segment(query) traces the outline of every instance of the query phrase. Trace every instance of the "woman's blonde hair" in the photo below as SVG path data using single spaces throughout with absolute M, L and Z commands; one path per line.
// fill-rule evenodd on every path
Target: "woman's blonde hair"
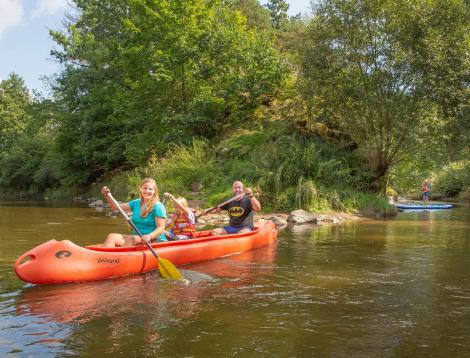
M 141 211 L 140 216 L 142 217 L 146 217 L 153 209 L 155 205 L 159 199 L 159 194 L 157 185 L 155 180 L 151 178 L 147 178 L 143 179 L 139 186 L 139 190 L 140 202 Z M 144 184 L 150 184 L 154 186 L 155 192 L 154 194 L 147 204 L 148 205 L 145 205 L 145 201 L 141 193 L 141 189 Z

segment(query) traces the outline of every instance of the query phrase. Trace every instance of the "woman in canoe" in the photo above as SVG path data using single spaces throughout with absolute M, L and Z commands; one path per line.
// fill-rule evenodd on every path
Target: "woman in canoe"
M 140 199 L 136 199 L 126 203 L 120 203 L 121 208 L 127 212 L 132 212 L 131 219 L 142 234 L 142 238 L 148 242 L 155 240 L 162 241 L 167 241 L 163 233 L 165 229 L 166 217 L 165 207 L 159 201 L 158 189 L 155 180 L 150 178 L 145 178 L 141 183 L 139 187 L 139 193 Z M 114 247 L 133 246 L 143 242 L 133 229 L 132 235 L 128 235 L 116 233 L 110 233 L 103 244 L 103 247 Z M 112 210 L 117 211 L 117 209 L 107 195 L 109 190 L 106 186 L 102 188 L 101 192 L 105 197 Z

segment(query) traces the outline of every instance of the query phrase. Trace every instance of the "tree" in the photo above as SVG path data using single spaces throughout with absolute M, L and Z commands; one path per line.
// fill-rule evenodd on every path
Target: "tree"
M 5 188 L 10 188 L 33 192 L 41 191 L 58 183 L 48 155 L 53 144 L 53 138 L 54 132 L 51 121 L 56 111 L 54 102 L 50 99 L 42 98 L 34 94 L 30 94 L 25 86 L 23 80 L 17 75 L 13 74 L 0 84 L 1 141 L 0 150 L 0 187 Z
M 29 103 L 29 94 L 22 78 L 15 73 L 11 73 L 7 79 L 0 82 L 0 156 L 8 152 L 18 136 L 23 132 L 29 119 L 27 111 Z
M 258 0 L 230 0 L 226 1 L 227 5 L 233 9 L 241 11 L 247 19 L 247 23 L 250 28 L 254 28 L 260 31 L 268 31 L 272 29 L 272 24 L 269 10 L 264 7 L 260 4 Z
M 338 128 L 351 136 L 367 159 L 368 164 L 374 172 L 381 190 L 385 189 L 390 168 L 413 155 L 422 145 L 438 139 L 441 133 L 468 101 L 469 54 L 468 50 L 469 12 L 464 2 L 456 0 L 443 0 L 431 2 L 418 0 L 406 2 L 368 0 L 359 2 L 350 0 L 324 0 L 316 7 L 314 17 L 311 22 L 302 54 L 303 94 L 310 104 L 311 120 L 322 122 L 331 127 Z
M 287 12 L 289 8 L 289 4 L 284 0 L 269 0 L 266 6 L 269 10 L 274 29 L 280 29 L 286 24 L 288 20 L 288 16 Z
M 246 17 L 238 10 L 226 5 L 221 1 L 187 0 L 146 1 L 141 0 L 76 0 L 78 15 L 70 19 L 65 32 L 53 31 L 52 36 L 61 48 L 52 54 L 66 66 L 56 82 L 55 92 L 60 102 L 61 113 L 57 121 L 58 134 L 56 142 L 66 184 L 92 182 L 109 170 L 136 166 L 149 157 L 150 153 L 156 151 L 161 154 L 171 142 L 191 143 L 193 136 L 212 138 L 221 131 L 251 120 L 251 115 L 255 109 L 278 91 L 288 74 L 288 68 L 273 45 L 271 35 L 248 27 Z

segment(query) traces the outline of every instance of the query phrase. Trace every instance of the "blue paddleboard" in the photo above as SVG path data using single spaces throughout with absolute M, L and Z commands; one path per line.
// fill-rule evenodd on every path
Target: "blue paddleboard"
M 443 209 L 449 209 L 453 207 L 453 205 L 451 204 L 432 204 L 428 205 L 414 204 L 396 204 L 396 207 L 400 209 L 424 210 Z

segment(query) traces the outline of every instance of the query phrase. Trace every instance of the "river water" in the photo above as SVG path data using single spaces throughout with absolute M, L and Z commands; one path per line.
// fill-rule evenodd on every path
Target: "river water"
M 442 211 L 401 213 L 393 219 L 357 221 L 339 225 L 295 226 L 279 232 L 278 244 L 242 254 L 184 267 L 183 272 L 193 281 L 189 286 L 162 279 L 155 273 L 91 283 L 39 286 L 24 283 L 17 278 L 13 270 L 13 263 L 20 254 L 50 239 L 68 239 L 81 245 L 101 242 L 109 231 L 125 232 L 128 226 L 122 219 L 110 217 L 91 208 L 60 203 L 4 202 L 0 204 L 0 356 L 99 356 L 104 355 L 178 357 L 292 357 L 406 356 L 470 357 L 470 209 L 464 206 Z

